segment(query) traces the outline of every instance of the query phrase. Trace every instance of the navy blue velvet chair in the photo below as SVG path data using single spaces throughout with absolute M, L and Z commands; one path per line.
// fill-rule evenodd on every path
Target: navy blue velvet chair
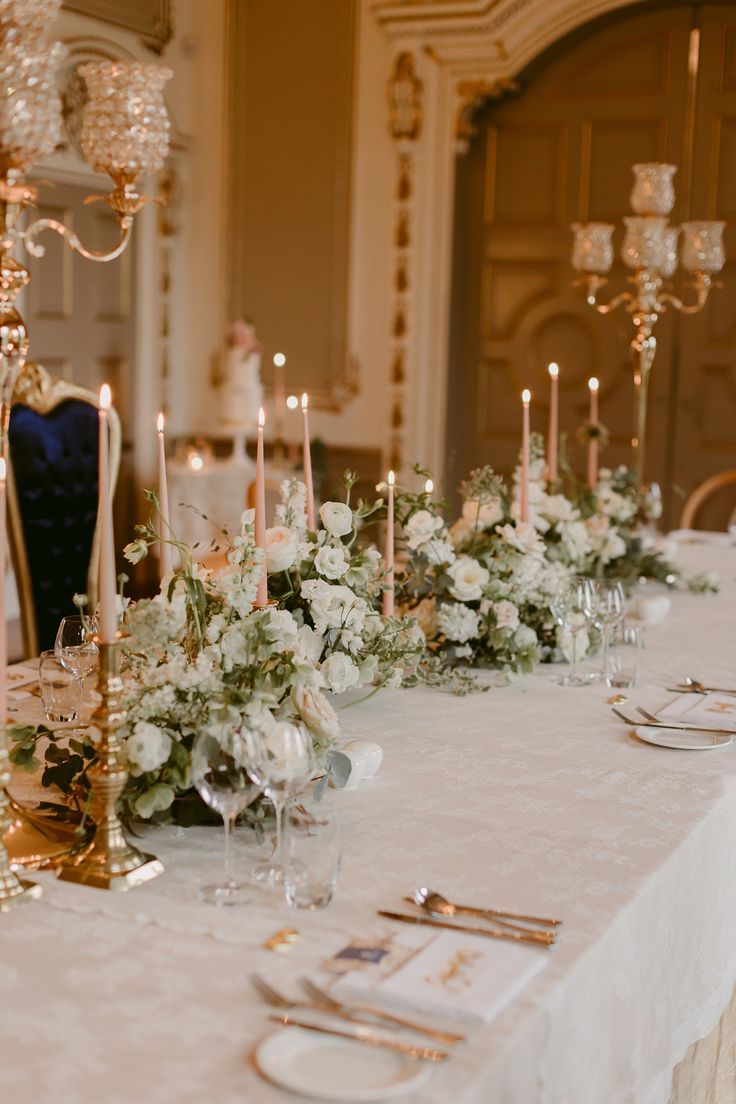
M 98 396 L 52 375 L 36 364 L 26 364 L 15 386 L 9 430 L 8 500 L 11 544 L 22 615 L 24 650 L 28 657 L 53 646 L 60 618 L 74 612 L 73 594 L 86 591 L 94 604 L 96 590 L 98 479 Z M 117 475 L 120 453 L 120 427 L 117 414 L 112 410 L 110 452 L 113 486 Z

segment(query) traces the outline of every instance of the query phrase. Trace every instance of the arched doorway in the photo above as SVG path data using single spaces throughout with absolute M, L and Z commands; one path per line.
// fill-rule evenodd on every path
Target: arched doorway
M 477 120 L 477 136 L 457 170 L 447 445 L 448 489 L 471 468 L 485 462 L 506 473 L 513 467 L 519 446 L 520 392 L 527 385 L 534 391 L 534 428 L 547 430 L 547 362 L 561 363 L 561 427 L 568 432 L 572 460 L 582 467 L 574 433 L 587 411 L 587 377 L 597 375 L 601 381 L 601 419 L 611 432 L 611 443 L 601 460 L 608 465 L 629 461 L 634 386 L 628 349 L 632 324 L 625 313 L 599 318 L 571 286 L 570 222 L 591 219 L 616 222 L 628 211 L 632 164 L 639 161 L 670 161 L 678 165 L 675 223 L 694 217 L 731 219 L 736 212 L 736 10 L 733 4 L 691 3 L 628 8 L 573 33 L 538 59 L 519 78 L 520 94 L 486 108 Z M 733 464 L 736 447 L 736 330 L 732 306 L 736 280 L 736 234 L 730 226 L 725 237 L 730 260 L 722 276 L 723 284 L 700 316 L 684 318 L 672 312 L 660 321 L 650 407 L 649 478 L 660 481 L 666 494 L 667 520 L 677 521 L 681 503 L 672 487 L 688 491 L 706 476 Z M 610 284 L 619 291 L 627 270 L 617 261 Z

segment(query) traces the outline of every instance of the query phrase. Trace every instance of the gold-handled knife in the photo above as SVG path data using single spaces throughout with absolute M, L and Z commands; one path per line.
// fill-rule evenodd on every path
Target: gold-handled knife
M 354 1032 L 321 1025 L 295 1018 L 289 1014 L 282 1016 L 273 1014 L 268 1017 L 283 1026 L 292 1026 L 349 1040 L 373 1047 L 387 1049 L 403 1053 L 415 1058 L 430 1061 L 440 1061 L 449 1057 L 449 1053 L 438 1049 L 409 1043 L 387 1037 L 376 1035 L 365 1029 L 357 1028 Z
M 457 924 L 425 917 L 379 910 L 378 915 L 384 918 L 404 923 L 417 924 L 471 934 L 478 935 L 532 945 L 549 947 L 555 945 L 556 937 L 554 933 L 538 932 L 521 933 L 514 931 L 496 928 L 487 928 Z

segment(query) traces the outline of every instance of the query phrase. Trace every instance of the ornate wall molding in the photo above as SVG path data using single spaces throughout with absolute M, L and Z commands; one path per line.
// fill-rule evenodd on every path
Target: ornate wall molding
M 461 154 L 467 152 L 470 142 L 476 133 L 474 117 L 489 101 L 498 100 L 519 90 L 519 83 L 511 78 L 501 77 L 493 80 L 477 79 L 460 81 L 457 85 L 457 92 L 460 102 L 457 112 L 455 127 L 456 151 Z
M 136 33 L 147 47 L 157 53 L 161 53 L 173 36 L 173 9 L 172 0 L 64 0 L 63 6 L 69 10 Z

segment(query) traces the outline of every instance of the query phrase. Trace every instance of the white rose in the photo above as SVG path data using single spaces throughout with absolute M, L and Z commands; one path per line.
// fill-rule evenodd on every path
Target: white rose
M 308 625 L 304 625 L 298 628 L 295 651 L 295 659 L 310 663 L 318 663 L 321 657 L 324 644 L 323 637 Z
M 346 654 L 334 651 L 321 665 L 320 672 L 328 689 L 337 694 L 341 694 L 357 684 L 360 674 L 358 667 Z
M 266 636 L 274 651 L 282 652 L 295 650 L 297 643 L 298 626 L 291 612 L 287 610 L 270 609 L 267 623 L 265 627 Z
M 495 615 L 497 627 L 515 630 L 519 627 L 519 612 L 517 607 L 510 601 L 505 599 L 494 603 L 492 607 Z
M 292 690 L 292 700 L 297 711 L 308 728 L 318 736 L 329 741 L 338 740 L 340 733 L 340 726 L 337 714 L 323 694 L 316 688 L 309 686 L 300 686 Z
M 441 518 L 437 517 L 427 510 L 419 510 L 411 516 L 405 527 L 407 546 L 413 550 L 417 550 L 434 536 L 437 531 L 443 528 L 443 522 Z
M 490 576 L 489 571 L 473 558 L 468 556 L 460 556 L 448 569 L 447 573 L 453 581 L 449 593 L 459 601 L 466 602 L 481 599 L 484 586 L 488 583 Z
M 166 762 L 170 754 L 172 743 L 171 737 L 152 723 L 141 721 L 136 723 L 127 741 L 127 758 L 130 765 L 138 768 L 138 773 L 144 773 L 156 770 Z
M 353 527 L 353 521 L 352 512 L 348 505 L 338 502 L 326 502 L 320 507 L 319 514 L 323 524 L 330 534 L 336 537 L 343 537 L 350 533 Z
M 314 565 L 319 574 L 330 579 L 341 579 L 345 574 L 348 567 L 343 548 L 326 546 L 319 549 L 314 559 Z
M 500 522 L 503 516 L 503 509 L 499 499 L 495 498 L 489 502 L 481 504 L 476 500 L 468 500 L 463 503 L 462 516 L 472 527 L 487 529 Z
M 267 571 L 271 574 L 276 573 L 289 569 L 294 563 L 297 555 L 298 545 L 296 538 L 286 526 L 276 526 L 265 529 Z
M 578 511 L 566 496 L 562 494 L 545 495 L 539 504 L 540 512 L 546 516 L 553 524 L 560 522 L 568 522 L 574 520 L 579 517 Z

